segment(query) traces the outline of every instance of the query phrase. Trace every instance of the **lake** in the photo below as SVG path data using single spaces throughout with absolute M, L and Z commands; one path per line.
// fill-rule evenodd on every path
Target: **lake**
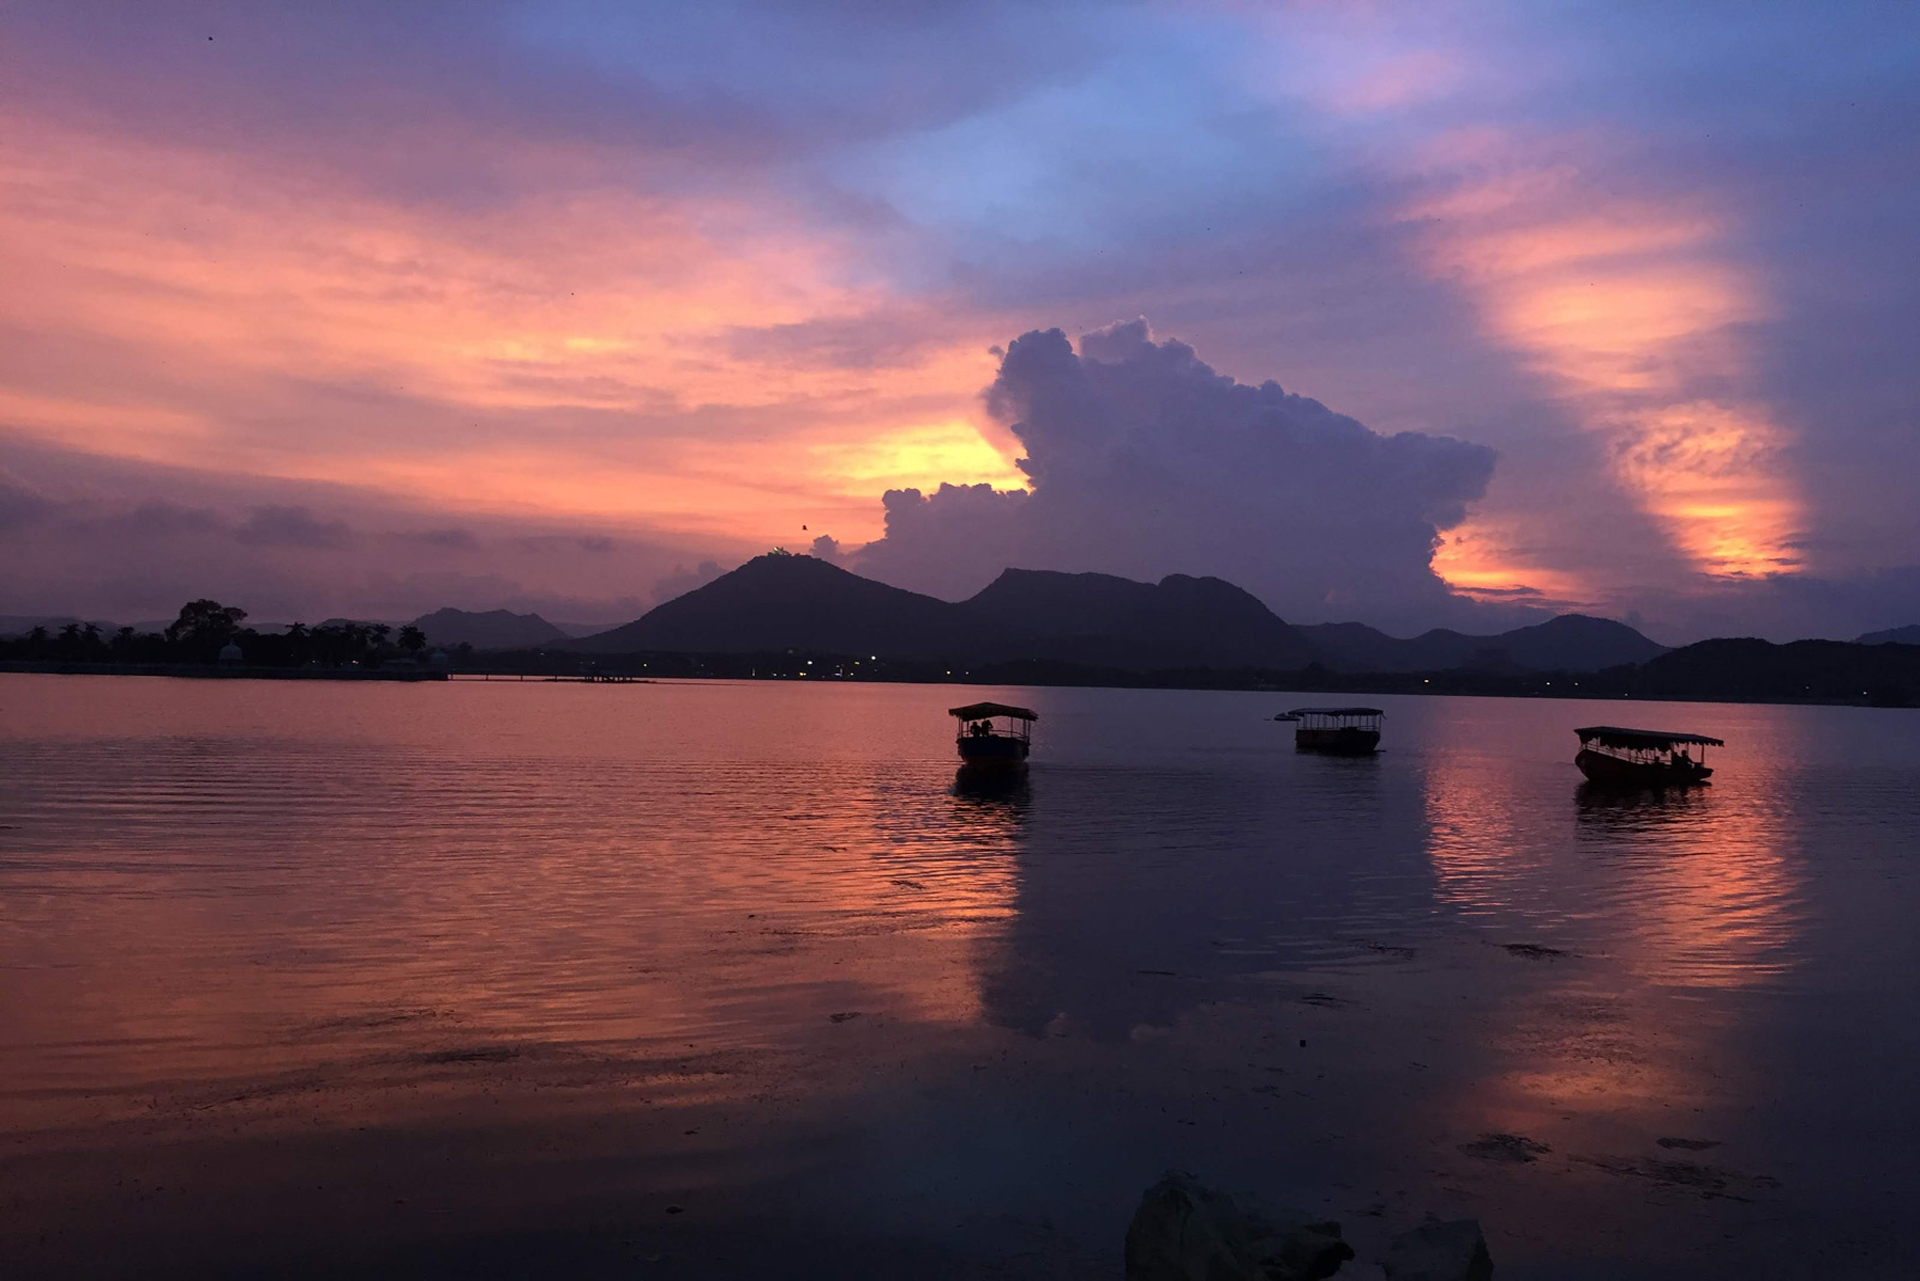
M 0 675 L 0 1255 L 9 1276 L 223 1274 L 1118 1277 L 1121 1239 L 1139 1192 L 1169 1167 L 1338 1218 L 1365 1263 L 1427 1212 L 1481 1218 L 1502 1278 L 1915 1275 L 1920 1253 L 1903 1222 L 1920 1139 L 1915 850 L 1920 847 L 1920 713 L 1880 709 L 1366 697 L 1387 710 L 1382 754 L 1369 760 L 1297 755 L 1276 710 L 1339 697 L 1244 693 L 773 683 L 399 685 Z M 1575 725 L 1618 723 L 1723 736 L 1712 787 L 1638 799 L 1587 795 L 1572 764 Z M 957 785 L 948 706 L 986 697 L 1040 712 L 1027 781 L 987 793 Z

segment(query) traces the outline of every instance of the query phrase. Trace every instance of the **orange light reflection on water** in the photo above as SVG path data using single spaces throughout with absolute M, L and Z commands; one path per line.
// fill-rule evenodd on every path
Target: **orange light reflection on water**
M 1792 903 L 1799 888 L 1783 854 L 1765 780 L 1749 774 L 1723 796 L 1711 788 L 1665 793 L 1609 793 L 1580 786 L 1571 767 L 1557 778 L 1568 799 L 1554 831 L 1530 827 L 1539 808 L 1528 794 L 1543 780 L 1465 742 L 1428 758 L 1426 800 L 1436 899 L 1460 914 L 1487 944 L 1547 947 L 1560 954 L 1515 960 L 1544 971 L 1544 983 L 1517 993 L 1496 1041 L 1495 1069 L 1461 1106 L 1472 1117 L 1468 1132 L 1511 1131 L 1546 1113 L 1650 1114 L 1723 1088 L 1720 1050 L 1731 1036 L 1734 1004 L 1700 1001 L 1689 992 L 1757 988 L 1776 982 L 1788 970 L 1799 927 Z M 1608 921 L 1607 933 L 1595 936 L 1589 918 Z
M 420 752 L 391 706 L 381 713 L 404 741 L 385 746 L 358 738 L 359 690 L 279 690 L 306 727 L 300 740 L 247 722 L 250 690 L 144 682 L 114 705 L 116 690 L 64 687 L 103 702 L 64 700 L 69 726 L 119 726 L 115 743 L 43 749 L 34 801 L 15 816 L 14 853 L 44 861 L 36 897 L 16 900 L 0 924 L 0 952 L 65 959 L 10 984 L 6 1102 L 14 1126 L 274 1095 L 289 1081 L 319 1093 L 440 1076 L 462 1063 L 525 1058 L 529 1070 L 582 1074 L 608 1055 L 638 1075 L 686 1058 L 724 1066 L 750 1058 L 804 1064 L 829 1048 L 841 1015 L 886 1024 L 892 1037 L 934 1036 L 982 1021 L 981 955 L 1014 908 L 1023 807 L 951 793 L 953 765 L 939 690 L 919 721 L 876 723 L 889 687 L 844 687 L 823 700 L 772 683 L 726 688 L 650 685 L 638 699 L 585 687 L 441 688 L 420 743 L 466 743 L 458 760 Z M 878 737 L 898 754 L 891 770 L 832 750 Z M 199 740 L 175 731 L 215 722 L 226 732 Z M 810 759 L 785 757 L 796 737 L 810 742 Z

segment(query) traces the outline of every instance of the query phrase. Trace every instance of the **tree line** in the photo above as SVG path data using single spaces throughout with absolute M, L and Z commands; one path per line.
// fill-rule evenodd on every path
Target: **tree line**
M 238 646 L 244 665 L 275 667 L 375 667 L 394 662 L 424 662 L 428 655 L 428 639 L 418 627 L 344 622 L 310 626 L 297 622 L 283 630 L 260 631 L 243 625 L 247 611 L 209 599 L 189 601 L 162 631 L 141 633 L 129 626 L 108 632 L 91 623 L 70 623 L 57 630 L 39 626 L 20 637 L 0 641 L 0 660 L 94 664 L 215 664 L 228 645 Z M 463 658 L 469 646 L 454 651 Z

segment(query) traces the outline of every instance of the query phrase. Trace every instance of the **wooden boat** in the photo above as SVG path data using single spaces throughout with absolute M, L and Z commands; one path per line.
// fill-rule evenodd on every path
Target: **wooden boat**
M 1714 771 L 1705 764 L 1707 746 L 1724 746 L 1723 740 L 1701 735 L 1600 726 L 1576 729 L 1581 745 L 1574 761 L 1588 779 L 1595 784 L 1643 787 L 1687 786 L 1707 783 Z
M 1032 724 L 1038 719 L 1037 713 L 1025 708 L 991 702 L 982 702 L 949 709 L 949 714 L 957 719 L 956 747 L 963 764 L 969 767 L 995 769 L 1024 767 L 1030 752 Z
M 1377 750 L 1381 735 L 1380 721 L 1385 713 L 1379 709 L 1360 707 L 1338 708 L 1299 708 L 1283 715 L 1298 722 L 1295 732 L 1295 749 L 1341 755 L 1371 755 Z

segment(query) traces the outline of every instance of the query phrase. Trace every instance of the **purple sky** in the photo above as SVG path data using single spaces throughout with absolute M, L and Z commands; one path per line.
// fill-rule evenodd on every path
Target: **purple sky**
M 1006 566 L 1228 576 L 1293 620 L 1500 629 L 1543 609 L 1606 613 L 1674 642 L 1710 634 L 1841 635 L 1920 620 L 1920 433 L 1914 412 L 1920 324 L 1920 11 L 1911 4 L 622 4 L 106 5 L 76 1 L 0 9 L 0 613 L 152 619 L 209 594 L 275 620 L 501 606 L 614 623 L 771 545 L 819 548 L 862 573 L 956 597 Z

